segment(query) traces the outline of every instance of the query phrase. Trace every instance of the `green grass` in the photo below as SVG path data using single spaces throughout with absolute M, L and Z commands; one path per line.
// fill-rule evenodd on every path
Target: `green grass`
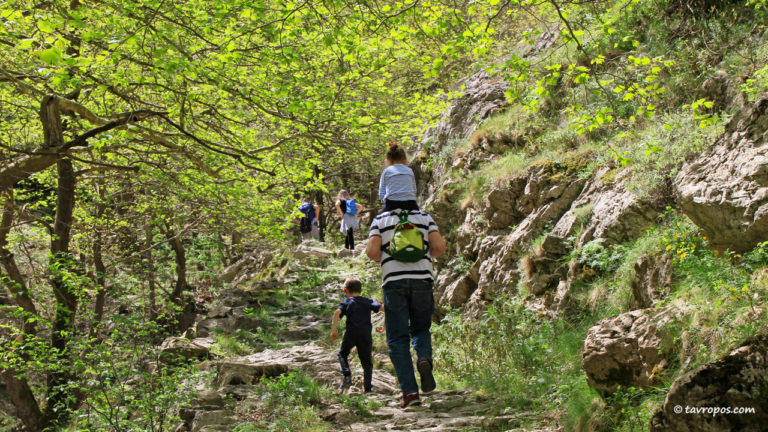
M 518 410 L 536 410 L 555 409 L 568 395 L 561 386 L 570 385 L 580 377 L 580 351 L 587 325 L 592 323 L 589 319 L 576 323 L 561 320 L 547 321 L 524 309 L 518 298 L 509 297 L 497 300 L 483 317 L 476 321 L 464 321 L 458 311 L 453 311 L 435 328 L 434 335 L 438 380 L 441 386 L 456 387 L 471 387 L 488 394 L 501 406 L 511 407 Z
M 237 413 L 250 420 L 241 424 L 232 430 L 241 432 L 282 431 L 303 431 L 314 432 L 334 430 L 334 426 L 322 419 L 322 411 L 331 406 L 341 405 L 348 409 L 362 420 L 370 417 L 380 404 L 361 395 L 350 396 L 342 394 L 335 394 L 331 388 L 318 382 L 304 372 L 298 371 L 272 378 L 264 378 L 256 388 L 254 394 L 237 406 Z

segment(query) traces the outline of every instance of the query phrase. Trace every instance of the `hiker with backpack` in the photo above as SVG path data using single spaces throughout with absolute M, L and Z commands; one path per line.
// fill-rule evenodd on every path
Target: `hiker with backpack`
M 385 203 L 382 212 L 390 211 L 395 209 L 412 210 L 419 210 L 418 204 L 416 200 L 416 187 L 415 176 L 411 168 L 405 165 L 407 162 L 407 157 L 404 149 L 394 142 L 389 144 L 385 157 L 386 166 L 381 175 L 379 185 L 379 198 Z
M 298 207 L 298 211 L 304 215 L 298 220 L 302 241 L 312 238 L 319 241 L 319 218 L 320 210 L 319 206 L 311 202 L 308 197 L 304 196 L 302 199 L 302 204 Z
M 354 232 L 359 230 L 359 224 L 357 214 L 364 211 L 364 207 L 355 201 L 346 190 L 341 190 L 338 195 L 335 205 L 336 208 L 341 220 L 340 231 L 345 237 L 345 248 L 352 250 L 354 249 Z
M 417 355 L 417 367 L 420 377 L 421 391 L 427 393 L 435 389 L 436 385 L 432 372 L 431 318 L 434 311 L 433 282 L 433 259 L 441 255 L 447 247 L 431 215 L 417 210 L 385 211 L 373 219 L 365 254 L 372 260 L 381 265 L 383 281 L 383 303 L 386 310 L 385 320 L 386 336 L 390 358 L 394 366 L 402 394 L 401 409 L 419 403 L 419 387 L 416 381 L 410 347 L 412 343 Z

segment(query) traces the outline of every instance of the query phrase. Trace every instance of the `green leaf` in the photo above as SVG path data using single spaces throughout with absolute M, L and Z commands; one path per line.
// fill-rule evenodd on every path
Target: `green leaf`
M 42 61 L 48 64 L 55 65 L 59 64 L 62 58 L 62 54 L 60 50 L 54 47 L 39 52 L 39 56 Z

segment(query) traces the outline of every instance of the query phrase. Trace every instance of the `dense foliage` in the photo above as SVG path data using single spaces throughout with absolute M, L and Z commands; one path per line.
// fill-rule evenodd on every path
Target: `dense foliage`
M 168 392 L 183 385 L 186 365 L 158 367 L 154 345 L 183 326 L 198 303 L 209 300 L 220 284 L 214 275 L 252 245 L 281 248 L 290 231 L 299 193 L 323 206 L 322 227 L 329 226 L 333 196 L 342 187 L 375 209 L 375 185 L 386 141 L 414 143 L 462 89 L 454 83 L 468 74 L 483 70 L 509 82 L 509 107 L 497 123 L 485 122 L 485 132 L 524 136 L 528 146 L 483 167 L 467 187 L 469 199 L 479 199 L 489 184 L 543 157 L 559 158 L 579 147 L 600 154 L 585 172 L 600 166 L 635 168 L 632 186 L 641 194 L 655 190 L 676 169 L 674 165 L 715 135 L 731 113 L 698 89 L 715 68 L 744 78 L 740 90 L 748 100 L 766 92 L 765 2 L 649 0 L 562 2 L 556 0 L 390 1 L 294 0 L 162 1 L 0 0 L 0 199 L 3 211 L 0 227 L 0 278 L 8 295 L 0 298 L 0 377 L 9 400 L 0 397 L 0 408 L 16 416 L 29 431 L 53 430 L 69 424 L 94 430 L 168 430 L 185 391 Z M 481 377 L 487 359 L 499 359 L 488 371 L 512 375 L 508 384 L 562 403 L 568 391 L 591 396 L 572 372 L 573 341 L 593 319 L 592 311 L 578 323 L 545 323 L 520 311 L 514 299 L 493 309 L 484 320 L 491 330 L 477 337 L 478 328 L 447 320 L 442 330 L 445 337 L 480 342 L 479 350 L 440 351 L 451 373 Z M 684 290 L 689 295 L 745 308 L 751 297 L 741 290 L 752 271 L 764 265 L 764 246 L 746 257 L 744 266 L 734 266 L 674 239 L 667 245 L 678 250 L 677 270 L 686 284 L 704 281 L 702 291 Z M 631 246 L 586 245 L 573 259 L 599 273 L 621 272 L 631 256 Z M 439 165 L 467 148 L 466 142 L 451 142 L 431 162 Z M 274 395 L 305 382 L 301 376 L 271 383 Z M 506 403 L 542 408 L 544 401 L 514 397 L 504 394 Z M 569 386 L 547 393 L 564 363 Z M 512 335 L 519 343 L 499 347 L 493 341 Z M 464 270 L 471 264 L 456 257 L 449 265 Z M 620 295 L 606 309 L 621 310 Z

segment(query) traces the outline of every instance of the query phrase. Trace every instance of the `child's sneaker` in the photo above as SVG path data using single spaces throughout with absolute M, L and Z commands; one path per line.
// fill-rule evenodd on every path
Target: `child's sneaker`
M 420 405 L 419 393 L 411 393 L 413 394 L 403 395 L 403 401 L 399 404 L 400 408 L 404 409 L 410 406 Z
M 432 371 L 432 363 L 426 358 L 420 358 L 417 362 L 417 368 L 419 372 L 420 376 L 421 384 L 421 388 L 422 392 L 427 393 L 433 391 L 436 387 L 436 383 L 433 376 Z
M 350 387 L 352 385 L 352 381 L 350 377 L 345 377 L 344 381 L 339 385 L 338 389 L 343 390 Z

